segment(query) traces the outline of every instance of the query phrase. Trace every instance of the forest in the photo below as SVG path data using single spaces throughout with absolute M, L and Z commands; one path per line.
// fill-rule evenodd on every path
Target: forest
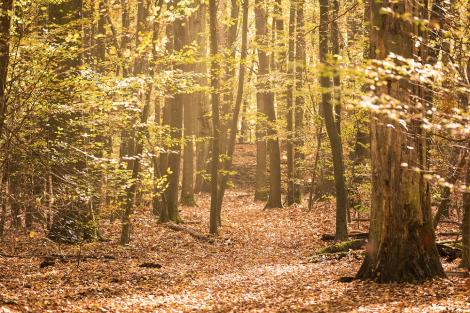
M 470 312 L 470 1 L 464 0 L 0 0 L 0 312 Z

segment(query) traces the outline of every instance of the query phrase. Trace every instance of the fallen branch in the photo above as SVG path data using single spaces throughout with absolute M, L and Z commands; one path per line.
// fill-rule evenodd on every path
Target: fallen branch
M 461 234 L 461 232 L 441 232 L 436 234 L 439 236 L 460 236 Z
M 315 253 L 319 255 L 324 254 L 329 254 L 341 252 L 347 252 L 350 250 L 361 250 L 364 246 L 366 242 L 366 240 L 362 239 L 358 239 L 356 240 L 346 241 L 337 243 L 320 249 Z
M 456 245 L 456 241 L 442 241 L 440 242 L 436 242 L 436 245 L 439 253 L 441 257 L 446 257 L 446 262 L 451 262 L 457 258 L 461 258 L 462 256 L 462 250 L 460 246 Z
M 83 260 L 85 259 L 106 260 L 113 260 L 118 259 L 114 256 L 110 255 L 95 256 L 97 255 L 61 255 L 57 254 L 47 255 L 15 255 L 0 253 L 0 257 L 7 258 L 32 259 L 30 258 L 45 258 L 63 260 L 74 260 L 79 259 Z M 135 257 L 125 257 L 126 259 L 133 258 Z
M 348 235 L 349 238 L 358 239 L 367 239 L 369 235 L 369 233 L 361 232 L 350 232 Z M 322 241 L 328 241 L 335 240 L 335 235 L 331 234 L 323 234 L 321 238 Z
M 164 226 L 175 231 L 181 231 L 186 233 L 199 240 L 210 243 L 214 243 L 215 241 L 214 237 L 209 235 L 206 235 L 193 229 L 187 228 L 181 225 L 180 225 L 173 223 L 165 223 Z

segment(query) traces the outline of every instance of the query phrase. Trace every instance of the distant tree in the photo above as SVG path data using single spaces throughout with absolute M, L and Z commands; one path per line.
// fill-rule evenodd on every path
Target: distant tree
M 324 67 L 320 75 L 320 85 L 322 88 L 322 101 L 321 103 L 323 116 L 330 143 L 333 161 L 333 165 L 336 195 L 336 239 L 341 240 L 347 239 L 347 207 L 348 203 L 345 183 L 344 170 L 343 151 L 341 137 L 336 124 L 333 112 L 331 92 L 331 81 L 328 75 L 326 66 L 328 66 L 328 42 L 329 0 L 320 0 L 320 16 L 319 39 L 319 57 L 320 61 Z
M 232 119 L 230 127 L 230 134 L 228 143 L 226 160 L 223 163 L 223 170 L 226 172 L 232 171 L 231 170 L 235 149 L 237 130 L 237 128 L 241 107 L 243 100 L 245 82 L 246 66 L 248 43 L 248 24 L 249 0 L 243 0 L 242 7 L 243 16 L 242 29 L 241 51 L 238 80 L 238 84 Z M 223 200 L 229 177 L 228 175 L 221 176 L 218 199 L 218 219 L 220 222 L 221 211 Z
M 294 101 L 294 88 L 295 80 L 294 82 L 295 57 L 295 51 L 296 11 L 297 1 L 291 1 L 290 6 L 289 15 L 288 38 L 288 46 L 287 59 L 288 63 L 287 68 L 286 106 L 287 133 L 286 151 L 287 153 L 287 177 L 288 181 L 287 188 L 287 205 L 291 205 L 295 203 L 295 164 L 294 153 L 295 149 L 294 134 L 294 116 L 295 112 Z
M 212 144 L 211 177 L 211 193 L 210 216 L 210 234 L 217 234 L 218 224 L 219 224 L 218 215 L 218 179 L 220 139 L 219 126 L 219 112 L 220 102 L 219 89 L 220 85 L 219 80 L 220 62 L 218 54 L 218 41 L 217 18 L 217 4 L 216 0 L 209 0 L 209 20 L 210 42 L 211 67 L 210 71 L 211 89 L 212 122 L 213 132 Z
M 269 158 L 269 190 L 266 208 L 278 208 L 282 207 L 281 192 L 281 184 L 280 151 L 279 142 L 275 127 L 276 119 L 276 115 L 274 103 L 274 93 L 270 91 L 269 74 L 269 58 L 265 50 L 265 46 L 267 37 L 267 14 L 262 1 L 258 0 L 255 3 L 255 15 L 256 35 L 259 66 L 257 80 L 257 101 L 261 110 L 260 113 L 267 118 L 267 127 Z M 260 160 L 261 156 L 257 161 L 261 161 L 261 165 L 266 161 Z M 260 154 L 263 149 L 260 142 Z
M 182 136 L 183 118 L 184 102 L 186 98 L 185 91 L 177 90 L 174 96 L 174 102 L 170 108 L 171 112 L 171 120 L 170 124 L 171 130 L 171 136 L 173 144 L 172 151 L 168 157 L 168 167 L 170 172 L 168 176 L 169 183 L 166 198 L 166 209 L 170 220 L 178 223 L 182 221 L 178 210 L 178 198 L 180 171 L 181 148 Z M 180 16 L 174 21 L 173 32 L 174 48 L 175 52 L 182 53 L 187 41 L 187 34 L 185 26 L 186 20 L 185 16 Z M 186 69 L 184 64 L 180 63 L 174 66 L 175 70 L 185 71 Z M 173 4 L 177 7 L 180 2 L 176 0 Z
M 295 74 L 296 78 L 295 81 L 296 85 L 295 90 L 295 127 L 294 131 L 295 145 L 295 167 L 294 198 L 294 202 L 300 204 L 302 201 L 302 184 L 301 177 L 304 155 L 303 149 L 304 143 L 303 137 L 304 133 L 304 114 L 305 98 L 303 88 L 304 88 L 305 72 L 307 63 L 306 58 L 305 24 L 304 17 L 304 0 L 299 0 L 296 9 L 296 28 L 295 67 L 296 65 Z
M 461 266 L 470 269 L 470 191 L 467 190 L 463 196 L 463 211 L 462 230 L 463 240 L 462 245 L 463 243 L 462 254 L 462 262 Z M 467 158 L 467 163 L 465 175 L 465 185 L 470 187 L 470 155 Z

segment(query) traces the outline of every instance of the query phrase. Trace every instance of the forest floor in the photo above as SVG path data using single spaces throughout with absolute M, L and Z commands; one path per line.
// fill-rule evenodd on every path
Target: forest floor
M 309 259 L 315 250 L 328 244 L 320 239 L 322 234 L 334 232 L 334 204 L 330 202 L 320 203 L 311 210 L 301 206 L 274 210 L 265 210 L 262 203 L 254 203 L 251 188 L 236 188 L 228 192 L 223 211 L 223 225 L 217 238 L 212 240 L 199 239 L 184 231 L 176 231 L 158 223 L 148 210 L 139 211 L 134 218 L 131 245 L 124 247 L 119 245 L 119 223 L 104 223 L 103 232 L 111 242 L 84 244 L 81 248 L 54 244 L 41 234 L 11 234 L 0 246 L 0 312 L 243 312 L 470 312 L 470 279 L 452 276 L 446 279 L 438 279 L 420 285 L 406 284 L 379 285 L 371 282 L 357 281 L 342 283 L 338 281 L 340 277 L 355 275 L 362 260 L 353 254 L 342 259 L 310 263 Z M 198 207 L 181 207 L 184 228 L 207 234 L 209 213 L 209 197 L 203 194 L 197 198 Z M 69 257 L 43 268 L 39 268 L 46 255 L 59 254 Z M 448 271 L 456 271 L 457 262 L 443 264 Z M 352 229 L 365 230 L 366 222 L 362 225 L 351 225 Z

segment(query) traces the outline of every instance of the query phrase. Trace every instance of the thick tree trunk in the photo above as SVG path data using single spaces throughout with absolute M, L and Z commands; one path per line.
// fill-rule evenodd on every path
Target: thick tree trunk
M 219 61 L 217 58 L 218 51 L 217 18 L 217 5 L 216 0 L 209 0 L 209 18 L 210 40 L 211 70 L 211 94 L 212 114 L 213 140 L 212 144 L 211 177 L 211 195 L 210 218 L 210 233 L 215 235 L 217 232 L 219 222 L 218 215 L 218 175 L 219 153 L 219 140 L 220 136 L 219 129 L 219 108 L 220 104 L 219 91 L 219 74 L 220 66 Z
M 431 213 L 429 187 L 421 172 L 408 168 L 406 164 L 423 170 L 427 169 L 426 146 L 426 131 L 419 126 L 418 122 L 410 121 L 406 129 L 398 121 L 392 120 L 382 113 L 373 113 L 371 120 L 372 199 L 371 204 L 371 220 L 368 253 L 357 275 L 361 279 L 371 279 L 382 283 L 395 282 L 420 282 L 436 276 L 445 276 L 435 243 Z M 377 59 L 383 59 L 391 52 L 406 58 L 413 57 L 413 36 L 416 32 L 415 26 L 391 14 L 380 14 L 384 7 L 400 14 L 410 14 L 416 17 L 416 11 L 421 9 L 420 4 L 415 4 L 410 0 L 390 4 L 386 1 L 371 2 L 371 51 L 375 51 Z M 387 86 L 379 87 L 378 91 L 406 103 L 412 100 L 411 86 L 405 79 L 388 82 Z M 420 114 L 419 110 L 410 105 L 407 114 Z M 379 105 L 391 105 L 388 101 Z
M 323 89 L 322 96 L 322 107 L 324 120 L 330 143 L 332 153 L 334 174 L 336 193 L 336 237 L 339 241 L 347 239 L 347 208 L 348 202 L 345 184 L 344 169 L 342 146 L 341 138 L 335 123 L 333 112 L 331 94 L 331 83 L 330 79 L 325 72 L 324 68 L 320 77 L 320 84 Z M 327 61 L 328 47 L 328 23 L 329 19 L 328 14 L 328 0 L 320 0 L 320 13 L 319 44 L 320 61 L 324 67 L 328 65 Z

